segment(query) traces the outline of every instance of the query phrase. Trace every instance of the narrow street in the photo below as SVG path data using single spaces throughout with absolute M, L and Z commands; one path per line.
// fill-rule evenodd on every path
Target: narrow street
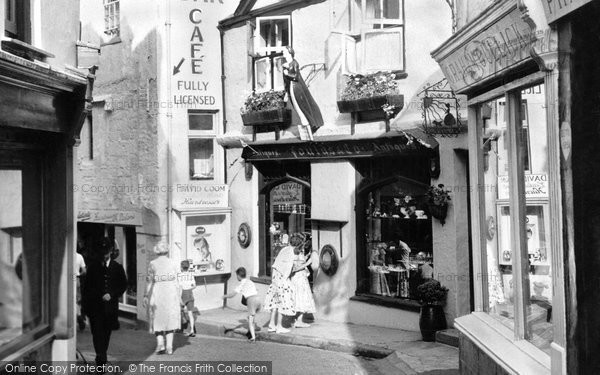
M 273 374 L 297 375 L 304 374 L 329 374 L 333 375 L 370 374 L 376 375 L 386 373 L 378 370 L 377 360 L 358 357 L 347 354 L 303 347 L 258 341 L 252 344 L 239 339 L 223 338 L 200 335 L 190 339 L 178 333 L 175 338 L 175 349 L 172 356 L 153 354 L 155 346 L 154 336 L 144 330 L 121 329 L 113 332 L 109 350 L 109 362 L 126 361 L 273 361 Z M 78 332 L 77 348 L 87 362 L 94 363 L 94 354 L 90 332 L 88 327 L 84 332 Z

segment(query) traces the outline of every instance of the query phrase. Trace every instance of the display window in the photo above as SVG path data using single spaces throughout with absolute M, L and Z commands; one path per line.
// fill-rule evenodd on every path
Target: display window
M 426 193 L 428 186 L 417 181 L 398 176 L 368 188 L 360 195 L 364 203 L 364 212 L 358 213 L 365 216 L 364 263 L 368 270 L 358 286 L 363 292 L 375 295 L 399 298 L 415 299 L 417 286 L 434 277 L 433 276 L 432 220 L 427 210 Z
M 311 233 L 310 216 L 311 211 L 310 190 L 310 185 L 305 181 L 298 179 L 291 180 L 284 179 L 272 184 L 267 190 L 265 194 L 267 201 L 265 205 L 266 210 L 267 224 L 266 229 L 268 233 L 266 237 L 267 238 L 265 255 L 262 260 L 264 262 L 265 276 L 271 276 L 271 267 L 280 250 L 289 244 L 289 239 L 292 233 L 303 233 L 308 237 L 307 246 L 309 246 Z M 306 253 L 310 254 L 310 249 L 305 249 Z
M 190 268 L 198 276 L 204 276 L 227 273 L 231 273 L 230 232 L 230 210 L 219 210 L 199 213 L 187 213 L 182 217 L 183 223 L 183 238 L 185 238 L 185 244 L 181 258 L 186 259 L 190 262 Z
M 549 355 L 554 330 L 552 312 L 553 297 L 552 260 L 549 208 L 551 204 L 548 193 L 548 148 L 544 85 L 541 83 L 507 92 L 502 96 L 477 105 L 479 134 L 482 147 L 483 189 L 479 189 L 481 205 L 476 207 L 484 221 L 482 225 L 485 244 L 482 264 L 486 267 L 476 279 L 483 283 L 486 302 L 484 307 L 488 313 L 514 332 L 516 338 L 526 340 Z

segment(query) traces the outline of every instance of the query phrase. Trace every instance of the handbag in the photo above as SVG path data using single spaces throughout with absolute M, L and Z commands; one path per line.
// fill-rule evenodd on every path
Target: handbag
M 245 306 L 247 306 L 247 301 L 246 297 L 242 295 L 241 304 Z

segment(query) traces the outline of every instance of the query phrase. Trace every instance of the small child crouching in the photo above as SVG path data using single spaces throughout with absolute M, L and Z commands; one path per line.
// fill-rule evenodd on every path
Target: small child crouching
M 248 310 L 248 320 L 250 336 L 250 341 L 254 342 L 256 338 L 254 320 L 256 314 L 260 309 L 261 305 L 258 297 L 258 293 L 254 282 L 246 278 L 246 269 L 243 267 L 239 267 L 236 271 L 237 280 L 241 282 L 232 293 L 227 294 L 222 297 L 223 299 L 235 297 L 238 294 L 242 294 L 242 304 L 246 305 Z

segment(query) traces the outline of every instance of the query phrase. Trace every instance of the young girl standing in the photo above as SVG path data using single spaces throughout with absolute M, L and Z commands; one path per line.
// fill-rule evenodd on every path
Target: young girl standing
M 293 275 L 291 279 L 292 284 L 295 290 L 295 311 L 300 313 L 295 322 L 293 327 L 300 328 L 309 327 L 310 325 L 302 321 L 305 313 L 315 313 L 316 311 L 314 300 L 308 279 L 310 273 L 307 268 L 312 263 L 311 256 L 309 256 L 308 261 L 303 251 L 304 244 L 299 248 L 300 250 L 295 256 L 293 270 Z

